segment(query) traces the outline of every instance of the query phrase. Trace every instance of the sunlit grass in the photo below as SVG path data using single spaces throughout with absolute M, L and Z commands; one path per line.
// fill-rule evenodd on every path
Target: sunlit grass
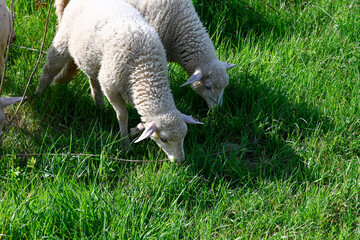
M 257 1 L 193 1 L 201 19 L 211 36 L 221 60 L 235 63 L 236 67 L 229 70 L 230 84 L 226 90 L 223 108 L 209 111 L 204 101 L 189 87 L 179 88 L 188 76 L 177 64 L 168 64 L 172 90 L 178 109 L 187 114 L 194 115 L 206 124 L 199 126 L 190 126 L 185 142 L 186 162 L 181 166 L 170 163 L 123 163 L 113 158 L 160 160 L 167 157 L 152 140 L 133 145 L 135 151 L 127 153 L 121 148 L 116 117 L 111 105 L 107 103 L 105 111 L 100 109 L 93 102 L 86 76 L 80 73 L 68 86 L 51 86 L 42 96 L 33 94 L 46 59 L 43 58 L 29 89 L 28 98 L 5 138 L 1 152 L 0 171 L 0 239 L 15 239 L 218 239 L 358 239 L 360 235 L 359 177 L 360 171 L 360 122 L 359 118 L 360 88 L 360 5 L 355 1 Z M 36 2 L 14 1 L 17 38 L 16 45 L 40 49 L 47 11 L 47 7 L 35 8 Z M 12 47 L 3 93 L 10 96 L 21 95 L 38 58 L 38 52 Z M 56 31 L 56 17 L 52 11 L 46 45 L 47 50 Z M 135 109 L 129 108 L 129 125 L 134 126 L 140 121 Z M 16 107 L 6 109 L 9 119 L 13 116 Z M 38 152 L 42 156 L 19 156 Z

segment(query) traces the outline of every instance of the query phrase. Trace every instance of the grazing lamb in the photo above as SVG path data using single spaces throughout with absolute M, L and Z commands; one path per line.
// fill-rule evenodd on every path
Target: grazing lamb
M 2 133 L 2 130 L 5 123 L 5 117 L 4 108 L 22 100 L 22 97 L 0 97 L 0 135 L 1 137 Z M 0 146 L 2 143 L 2 138 L 0 137 Z
M 16 37 L 13 26 L 14 26 L 13 21 L 13 19 L 11 13 L 4 0 L 0 0 L 0 78 L 1 78 L 3 70 L 4 62 L 3 56 L 8 42 L 10 39 L 10 43 L 14 42 L 16 38 Z
M 222 105 L 224 90 L 229 83 L 229 78 L 226 70 L 236 65 L 221 62 L 217 57 L 214 47 L 196 12 L 191 0 L 125 0 L 137 9 L 143 15 L 146 20 L 158 33 L 167 53 L 167 60 L 178 63 L 186 70 L 190 77 L 189 79 L 183 86 L 190 84 L 195 91 L 205 99 L 209 107 L 213 107 L 217 104 Z M 67 82 L 76 74 L 76 69 L 70 61 L 64 70 L 64 72 L 57 76 L 55 80 L 55 84 L 59 84 Z M 57 8 L 58 21 L 61 21 L 62 12 L 68 1 L 69 0 L 55 0 L 55 4 Z
M 128 136 L 128 114 L 125 103 L 129 103 L 135 107 L 140 115 L 145 129 L 136 142 L 151 137 L 165 152 L 171 160 L 177 159 L 184 161 L 185 157 L 183 143 L 187 130 L 186 123 L 200 123 L 191 117 L 181 114 L 175 106 L 168 80 L 166 56 L 163 46 L 155 30 L 147 24 L 143 17 L 130 5 L 123 1 L 103 0 L 99 5 L 97 0 L 72 0 L 67 7 L 62 20 L 52 44 L 48 52 L 46 64 L 39 82 L 38 91 L 44 91 L 70 58 L 74 59 L 76 64 L 91 79 L 91 83 L 95 89 L 101 89 L 115 109 L 120 129 L 120 134 L 124 144 L 128 146 L 130 142 Z

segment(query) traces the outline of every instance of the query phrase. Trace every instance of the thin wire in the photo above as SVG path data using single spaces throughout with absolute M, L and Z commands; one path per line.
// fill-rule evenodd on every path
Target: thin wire
M 99 158 L 103 156 L 104 155 L 94 154 L 74 153 L 68 153 L 70 154 L 63 153 L 59 154 L 43 153 L 33 153 L 25 154 L 27 153 L 23 154 L 12 154 L 0 155 L 0 157 L 10 157 L 16 155 L 14 156 L 25 157 L 44 156 L 60 156 L 64 157 L 68 156 L 73 157 L 80 157 L 95 158 Z M 154 160 L 143 160 L 131 159 L 127 159 L 112 157 L 108 157 L 106 158 L 112 160 L 116 161 L 127 162 L 143 163 L 147 163 L 164 162 L 169 160 L 170 159 Z
M 96 154 L 74 153 L 63 153 L 59 154 L 43 153 L 22 153 L 18 154 L 12 154 L 0 155 L 0 157 L 9 157 L 13 156 L 24 157 L 32 157 L 37 156 L 35 157 L 44 156 L 54 156 L 54 157 L 58 156 L 67 157 L 67 156 L 74 157 L 79 157 L 96 158 L 100 158 L 104 155 Z M 127 159 L 108 156 L 106 158 L 111 160 L 123 162 L 145 163 L 152 163 L 170 161 L 170 159 L 153 160 L 149 160 Z M 228 149 L 210 154 L 193 157 L 191 159 L 201 158 L 213 156 L 217 156 L 224 153 L 241 149 L 244 149 L 245 145 L 241 145 L 231 149 Z
M 17 45 L 15 44 L 10 44 L 10 46 L 16 47 L 29 50 L 32 51 L 41 52 L 47 54 L 47 52 L 45 51 L 43 51 L 36 49 L 26 47 Z

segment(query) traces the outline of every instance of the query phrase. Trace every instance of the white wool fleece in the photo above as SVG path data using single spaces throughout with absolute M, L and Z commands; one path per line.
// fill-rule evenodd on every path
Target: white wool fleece
M 209 63 L 217 59 L 216 53 L 213 45 L 196 12 L 191 0 L 125 0 L 137 9 L 144 17 L 149 24 L 157 31 L 167 53 L 167 61 L 176 62 L 183 66 L 190 75 L 195 72 L 197 65 L 201 65 L 203 63 Z
M 187 127 L 182 115 L 175 106 L 168 80 L 166 56 L 163 46 L 155 30 L 149 26 L 140 14 L 130 5 L 122 1 L 104 0 L 99 5 L 97 0 L 72 0 L 66 8 L 62 20 L 47 56 L 48 61 L 44 67 L 38 88 L 39 91 L 45 90 L 70 58 L 74 59 L 79 68 L 88 76 L 96 91 L 101 90 L 106 96 L 116 112 L 120 129 L 120 134 L 127 146 L 130 142 L 128 138 L 128 115 L 125 103 L 133 105 L 137 110 L 145 126 L 145 133 L 139 138 L 143 139 L 149 137 L 156 141 L 172 160 L 177 159 L 184 160 L 185 156 L 183 148 L 183 141 L 187 131 Z

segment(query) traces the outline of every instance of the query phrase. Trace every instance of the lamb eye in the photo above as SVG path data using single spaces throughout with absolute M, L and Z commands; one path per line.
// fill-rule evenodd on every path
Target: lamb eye
M 208 85 L 204 85 L 206 89 L 210 90 L 211 88 L 212 87 Z
M 163 142 L 168 142 L 168 140 L 166 138 L 160 137 L 160 140 Z

